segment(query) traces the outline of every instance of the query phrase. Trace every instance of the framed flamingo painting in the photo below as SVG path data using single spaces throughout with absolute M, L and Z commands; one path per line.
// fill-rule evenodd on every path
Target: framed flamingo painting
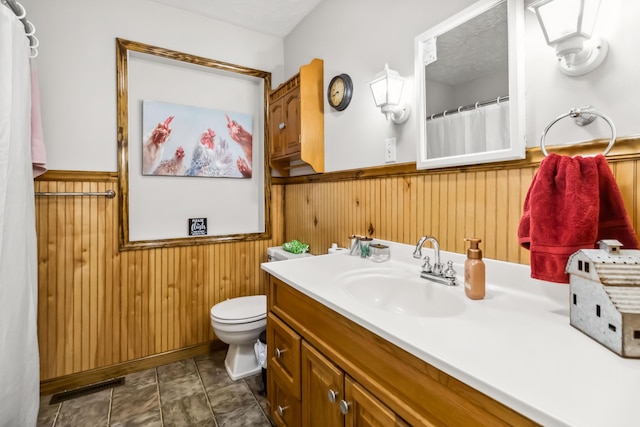
M 125 250 L 267 239 L 271 238 L 271 171 L 268 161 L 269 146 L 268 131 L 268 97 L 271 87 L 271 73 L 263 71 L 118 38 L 116 42 L 116 55 L 119 212 L 119 248 Z M 206 225 L 206 232 L 193 233 L 191 225 L 194 218 Z
M 144 100 L 142 104 L 143 121 L 142 164 L 142 175 L 151 175 L 230 178 L 252 178 L 253 121 L 250 115 L 234 112 L 148 100 Z

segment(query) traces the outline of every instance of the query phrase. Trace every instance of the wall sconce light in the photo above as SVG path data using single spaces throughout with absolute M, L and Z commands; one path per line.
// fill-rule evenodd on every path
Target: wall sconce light
M 529 5 L 528 9 L 534 12 L 542 29 L 548 45 L 555 48 L 561 71 L 570 76 L 580 76 L 591 72 L 603 62 L 608 52 L 608 43 L 602 38 L 592 36 L 595 23 L 600 3 L 600 0 L 538 0 Z
M 395 71 L 389 69 L 387 64 L 385 64 L 385 69 L 376 75 L 375 79 L 369 83 L 376 105 L 386 117 L 388 121 L 390 117 L 394 123 L 399 124 L 406 122 L 411 112 L 409 105 L 400 103 L 405 80 Z

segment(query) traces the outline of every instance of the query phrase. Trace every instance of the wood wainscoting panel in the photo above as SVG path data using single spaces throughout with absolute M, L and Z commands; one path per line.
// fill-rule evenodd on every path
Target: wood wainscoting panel
M 282 244 L 283 233 L 282 210 L 284 186 L 272 186 L 272 239 L 177 247 L 167 247 L 119 252 L 118 243 L 118 198 L 110 199 L 99 196 L 36 196 L 36 224 L 38 243 L 38 273 L 39 277 L 38 328 L 42 382 L 108 367 L 210 342 L 215 339 L 210 323 L 209 310 L 216 303 L 228 298 L 266 293 L 266 274 L 260 268 L 260 263 L 266 261 L 266 247 Z M 117 176 L 101 173 L 56 174 L 54 170 L 35 181 L 35 192 L 101 192 L 117 188 Z
M 298 177 L 284 180 L 285 187 L 284 206 L 285 242 L 295 238 L 310 245 L 310 251 L 315 254 L 325 253 L 333 242 L 342 247 L 348 247 L 350 234 L 366 235 L 381 239 L 413 244 L 424 234 L 433 235 L 438 239 L 443 250 L 466 254 L 464 237 L 477 237 L 482 239 L 481 247 L 485 257 L 511 262 L 529 264 L 529 251 L 519 246 L 517 232 L 525 198 L 540 162 L 518 162 L 516 166 L 506 163 L 503 169 L 485 166 L 460 168 L 456 170 L 418 171 L 405 168 L 402 174 L 397 166 L 390 167 L 391 175 L 386 177 L 380 168 L 350 173 L 342 172 L 322 177 L 314 176 L 305 181 Z M 632 224 L 637 234 L 640 224 L 640 198 L 638 192 L 640 173 L 640 154 L 627 154 L 607 159 L 615 177 Z
M 322 254 L 333 242 L 348 248 L 350 234 L 357 234 L 414 245 L 422 234 L 436 235 L 443 250 L 465 253 L 464 237 L 482 237 L 485 256 L 515 262 L 528 262 L 528 252 L 518 246 L 517 231 L 523 201 L 534 173 L 533 167 L 520 170 L 504 171 L 457 172 L 447 174 L 419 175 L 332 182 L 288 184 L 285 191 L 285 241 L 296 239 L 310 244 L 311 253 Z

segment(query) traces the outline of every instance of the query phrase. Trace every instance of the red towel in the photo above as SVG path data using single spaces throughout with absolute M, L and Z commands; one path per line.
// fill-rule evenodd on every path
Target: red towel
M 602 239 L 618 239 L 625 249 L 638 248 L 638 242 L 622 200 L 621 194 L 605 158 L 601 155 L 585 158 L 578 156 L 573 158 L 552 153 L 543 159 L 526 196 L 518 231 L 519 243 L 530 251 L 531 277 L 538 279 L 561 283 L 569 283 L 569 277 L 565 270 L 569 256 L 580 249 L 591 249 L 596 247 L 598 241 Z

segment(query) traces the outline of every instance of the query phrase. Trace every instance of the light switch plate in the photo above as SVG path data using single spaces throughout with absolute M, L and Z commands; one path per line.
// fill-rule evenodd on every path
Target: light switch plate
M 384 151 L 385 159 L 385 163 L 394 162 L 396 161 L 396 138 L 388 138 L 384 140 L 384 144 L 385 153 Z

